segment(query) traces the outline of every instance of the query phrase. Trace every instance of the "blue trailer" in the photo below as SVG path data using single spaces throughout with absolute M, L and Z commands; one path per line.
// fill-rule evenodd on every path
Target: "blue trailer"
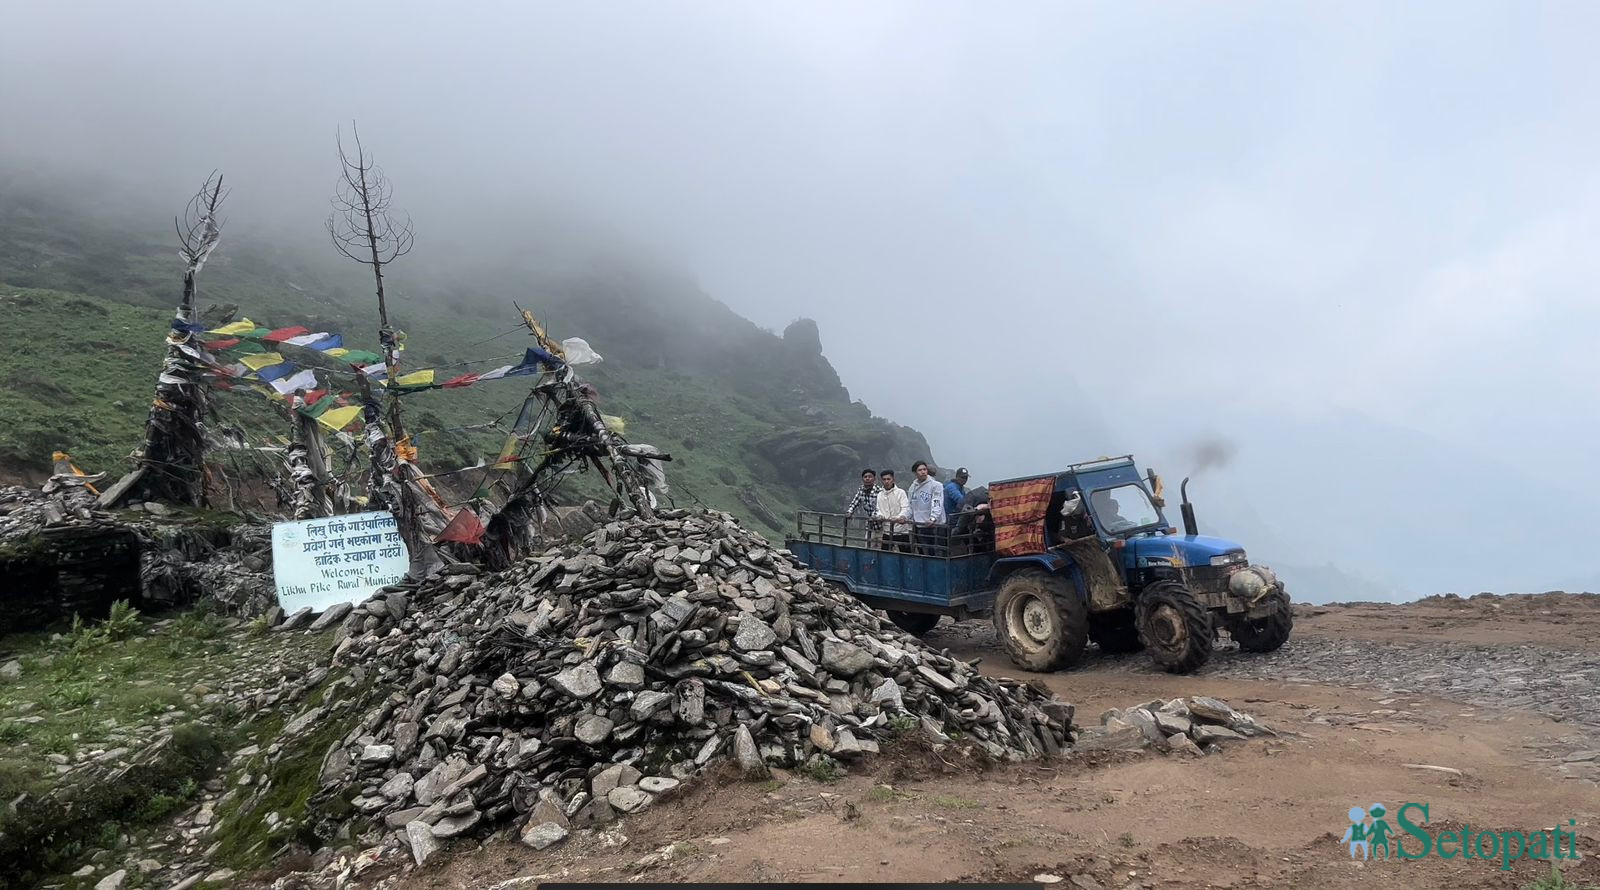
M 1077 663 L 1090 640 L 1109 653 L 1147 650 L 1160 665 L 1173 672 L 1193 671 L 1208 660 L 1220 631 L 1225 630 L 1245 651 L 1270 652 L 1286 642 L 1292 627 L 1291 603 L 1283 585 L 1266 566 L 1250 565 L 1242 545 L 1200 533 L 1183 483 L 1183 533 L 1167 524 L 1159 476 L 1140 473 L 1131 455 L 1076 464 L 1056 473 L 992 482 L 990 505 L 953 518 L 947 526 L 911 536 L 880 521 L 832 514 L 800 513 L 796 535 L 785 543 L 798 560 L 916 635 L 928 632 L 943 615 L 959 620 L 989 616 L 1011 659 L 1021 668 L 1050 672 Z

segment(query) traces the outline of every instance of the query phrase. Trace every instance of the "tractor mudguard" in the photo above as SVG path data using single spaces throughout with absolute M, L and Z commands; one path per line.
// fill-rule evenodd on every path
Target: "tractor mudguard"
M 1082 573 L 1074 561 L 1065 555 L 1057 552 L 999 558 L 991 567 L 988 574 L 988 581 L 996 587 L 1009 575 L 1022 568 L 1039 567 L 1052 574 L 1065 575 L 1070 579 L 1078 596 L 1088 603 L 1089 597 Z

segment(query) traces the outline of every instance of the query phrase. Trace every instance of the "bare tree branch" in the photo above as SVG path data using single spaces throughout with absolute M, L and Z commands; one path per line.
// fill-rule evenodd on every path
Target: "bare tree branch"
M 223 176 L 214 170 L 199 190 L 187 203 L 181 223 L 176 216 L 174 222 L 180 245 L 180 256 L 186 264 L 186 275 L 197 275 L 207 259 L 219 242 L 222 223 L 217 216 L 217 211 L 228 193 L 223 190 Z
M 392 185 L 364 147 L 357 128 L 352 125 L 353 152 L 345 147 L 342 131 L 335 135 L 341 164 L 340 176 L 330 202 L 333 208 L 327 220 L 327 229 L 334 247 L 341 255 L 374 269 L 382 332 L 390 329 L 383 280 L 383 267 L 410 252 L 414 243 L 412 221 L 408 215 L 399 223 L 392 212 Z M 392 350 L 386 349 L 386 358 L 392 359 Z

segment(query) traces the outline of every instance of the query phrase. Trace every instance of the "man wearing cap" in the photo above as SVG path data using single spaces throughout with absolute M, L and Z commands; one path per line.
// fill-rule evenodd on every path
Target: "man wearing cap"
M 966 492 L 966 486 L 969 479 L 969 473 L 966 467 L 960 467 L 955 472 L 954 477 L 943 485 L 944 514 L 947 522 L 955 524 L 954 517 L 958 514 L 961 502 Z

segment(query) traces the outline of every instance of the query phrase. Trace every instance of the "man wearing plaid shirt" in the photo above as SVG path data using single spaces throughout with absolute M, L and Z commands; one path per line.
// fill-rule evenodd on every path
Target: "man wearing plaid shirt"
M 876 516 L 877 495 L 876 474 L 872 469 L 864 469 L 861 474 L 861 486 L 854 494 L 846 510 L 847 522 L 847 543 L 852 546 L 869 546 L 872 521 Z

